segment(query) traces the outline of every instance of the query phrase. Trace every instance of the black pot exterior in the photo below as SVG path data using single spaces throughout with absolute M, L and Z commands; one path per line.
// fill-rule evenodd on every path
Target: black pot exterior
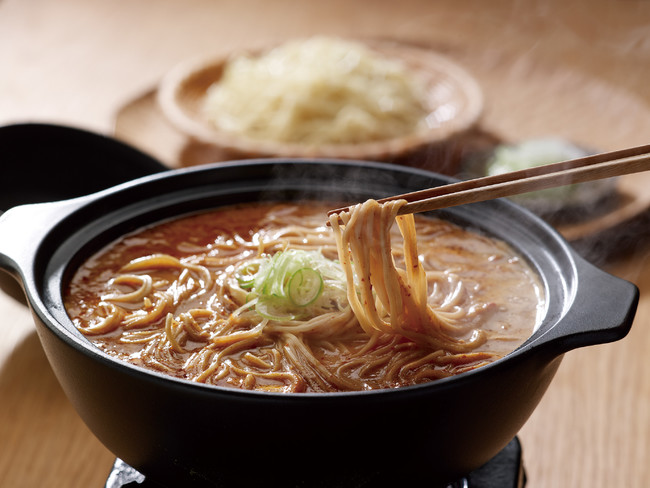
M 115 139 L 74 127 L 40 123 L 25 123 L 0 127 L 0 153 L 3 159 L 2 176 L 5 187 L 0 195 L 0 213 L 12 207 L 29 203 L 46 202 L 82 196 L 137 178 L 162 171 L 166 168 L 152 157 Z
M 69 273 L 90 253 L 128 231 L 159 220 L 228 203 L 265 199 L 307 198 L 360 200 L 398 194 L 441 184 L 448 181 L 428 172 L 382 164 L 330 161 L 265 161 L 229 163 L 153 176 L 49 209 L 48 230 L 27 236 L 40 245 L 32 251 L 17 244 L 0 243 L 0 266 L 21 275 L 46 353 L 66 393 L 92 431 L 116 455 L 152 479 L 175 485 L 188 478 L 206 486 L 257 486 L 303 486 L 305 478 L 317 486 L 332 486 L 333 480 L 381 472 L 382 479 L 406 480 L 424 474 L 429 485 L 456 478 L 488 461 L 512 439 L 536 407 L 556 371 L 564 353 L 574 348 L 620 339 L 629 331 L 638 299 L 637 287 L 597 270 L 577 257 L 559 236 L 533 215 L 505 201 L 487 202 L 439 212 L 447 218 L 486 231 L 511 243 L 538 270 L 547 290 L 548 309 L 541 327 L 522 347 L 502 360 L 468 373 L 422 386 L 372 392 L 288 395 L 241 391 L 188 383 L 112 360 L 90 345 L 71 325 L 62 306 L 61 288 Z M 34 210 L 25 207 L 7 212 L 0 221 L 21 220 Z
M 420 388 L 363 394 L 279 396 L 197 388 L 151 375 L 145 376 L 90 357 L 54 335 L 48 327 L 42 324 L 39 330 L 44 348 L 64 389 L 80 415 L 92 431 L 111 451 L 152 480 L 162 480 L 166 486 L 180 486 L 190 478 L 199 486 L 300 486 L 304 480 L 318 479 L 316 486 L 337 486 L 335 480 L 365 479 L 381 473 L 382 479 L 394 479 L 402 483 L 426 481 L 426 486 L 436 486 L 474 470 L 498 453 L 514 436 L 535 408 L 559 366 L 561 358 L 531 357 L 484 375 L 460 379 L 455 383 L 433 388 Z

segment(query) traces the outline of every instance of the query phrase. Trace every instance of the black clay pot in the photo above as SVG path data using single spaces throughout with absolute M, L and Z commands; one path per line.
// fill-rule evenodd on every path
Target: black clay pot
M 113 138 L 78 128 L 44 123 L 24 123 L 0 127 L 0 166 L 2 170 L 3 190 L 0 194 L 0 212 L 19 204 L 46 202 L 85 195 L 140 177 L 168 169 L 151 156 Z
M 424 385 L 393 390 L 332 394 L 281 394 L 241 391 L 190 383 L 118 362 L 99 351 L 75 330 L 63 309 L 61 289 L 74 269 L 93 252 L 126 232 L 173 216 L 235 202 L 298 198 L 363 200 L 370 197 L 378 198 L 447 183 L 446 179 L 427 172 L 392 165 L 345 161 L 262 160 L 227 163 L 148 176 L 89 196 L 56 203 L 15 207 L 0 217 L 0 266 L 22 280 L 41 340 L 53 368 L 67 395 L 91 430 L 117 456 L 147 476 L 168 486 L 216 486 L 341 486 L 340 480 L 379 478 L 384 484 L 394 479 L 402 486 L 417 482 L 432 486 L 458 477 L 484 464 L 512 439 L 535 408 L 555 374 L 564 353 L 574 348 L 621 339 L 629 331 L 639 295 L 636 286 L 600 271 L 577 256 L 559 235 L 534 215 L 506 201 L 492 201 L 439 211 L 440 216 L 506 240 L 527 258 L 541 276 L 549 300 L 542 326 L 518 349 L 499 361 L 468 373 Z

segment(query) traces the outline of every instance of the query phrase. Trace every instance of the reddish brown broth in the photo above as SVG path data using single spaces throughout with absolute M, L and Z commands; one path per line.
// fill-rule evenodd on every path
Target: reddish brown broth
M 333 240 L 330 229 L 324 226 L 326 210 L 337 205 L 273 203 L 235 206 L 178 219 L 138 231 L 119 240 L 89 259 L 75 274 L 64 294 L 65 306 L 76 326 L 98 347 L 110 355 L 137 365 L 186 379 L 224 386 L 273 391 L 328 391 L 387 388 L 421 383 L 472 369 L 495 360 L 519 346 L 532 332 L 543 306 L 543 298 L 537 276 L 524 261 L 504 243 L 440 220 L 417 217 L 418 246 L 426 270 L 451 272 L 463 282 L 463 296 L 458 305 L 464 315 L 461 324 L 488 332 L 487 342 L 466 355 L 443 352 L 438 354 L 403 338 L 384 334 L 368 349 L 369 336 L 354 326 L 331 338 L 327 329 L 297 335 L 309 353 L 319 364 L 320 369 L 309 366 L 307 372 L 295 371 L 297 362 L 284 352 L 288 344 L 286 335 L 273 333 L 262 336 L 222 357 L 217 357 L 228 345 L 214 345 L 222 327 L 236 333 L 250 331 L 257 324 L 230 317 L 237 306 L 227 297 L 218 297 L 228 267 L 213 261 L 243 252 L 237 241 L 251 243 L 263 233 L 302 221 L 315 229 L 313 235 Z M 187 285 L 178 285 L 180 270 L 175 268 L 144 269 L 130 274 L 151 276 L 154 286 L 149 296 L 136 303 L 119 303 L 122 317 L 137 317 L 137 307 L 151 311 L 157 303 L 156 291 L 181 296 L 166 305 L 159 319 L 145 325 L 126 321 L 106 333 L 90 333 L 89 328 L 103 319 L 107 294 L 132 292 L 138 286 L 130 282 L 117 285 L 112 281 L 131 260 L 156 254 L 164 254 L 205 266 L 215 282 L 203 293 L 199 293 L 201 276 L 192 272 Z M 200 309 L 209 311 L 188 320 L 188 314 Z M 331 260 L 337 257 L 329 245 L 324 252 Z M 169 313 L 173 318 L 185 317 L 186 321 L 166 322 Z M 270 254 L 278 250 L 276 245 L 264 250 Z M 175 282 L 171 293 L 166 286 Z

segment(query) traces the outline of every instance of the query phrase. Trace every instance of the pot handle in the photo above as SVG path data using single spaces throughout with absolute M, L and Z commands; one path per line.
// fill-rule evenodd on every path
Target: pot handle
M 636 285 L 606 272 L 589 263 L 574 253 L 577 273 L 577 284 L 573 301 L 570 309 L 561 319 L 559 323 L 540 337 L 538 346 L 551 351 L 556 356 L 577 348 L 616 341 L 625 337 L 632 326 L 639 299 L 639 291 Z
M 14 207 L 0 214 L 0 268 L 8 272 L 18 279 L 22 276 L 23 284 L 25 277 L 29 275 L 37 249 L 49 232 L 60 222 L 81 206 L 87 198 L 74 199 L 48 203 L 30 204 Z

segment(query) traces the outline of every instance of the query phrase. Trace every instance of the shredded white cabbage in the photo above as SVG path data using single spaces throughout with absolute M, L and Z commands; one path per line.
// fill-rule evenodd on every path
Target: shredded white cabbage
M 226 64 L 221 79 L 209 88 L 204 108 L 206 117 L 218 128 L 261 140 L 295 143 L 322 144 L 358 143 L 386 139 L 410 133 L 426 127 L 425 85 L 400 62 L 382 56 L 359 43 L 324 37 L 315 37 L 309 39 L 289 42 L 258 56 L 243 56 L 234 58 Z

